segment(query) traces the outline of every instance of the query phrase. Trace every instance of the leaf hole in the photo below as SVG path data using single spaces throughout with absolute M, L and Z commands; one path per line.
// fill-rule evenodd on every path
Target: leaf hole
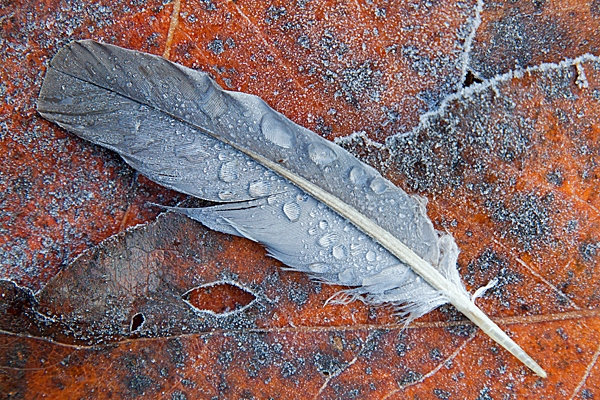
M 145 316 L 141 313 L 137 313 L 132 317 L 130 327 L 130 332 L 135 332 L 141 329 L 145 321 Z
M 256 300 L 256 296 L 246 288 L 233 282 L 223 281 L 217 281 L 194 288 L 183 294 L 182 298 L 193 307 L 201 311 L 217 315 L 222 316 L 241 311 L 250 306 L 253 301 Z
M 482 80 L 476 77 L 471 71 L 467 71 L 464 82 L 463 83 L 463 87 L 468 87 L 475 83 L 482 83 Z

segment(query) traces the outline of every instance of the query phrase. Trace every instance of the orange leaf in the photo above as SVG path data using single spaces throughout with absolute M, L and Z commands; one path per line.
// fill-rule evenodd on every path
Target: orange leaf
M 487 4 L 480 10 L 476 2 L 298 1 L 294 2 L 198 1 L 67 4 L 53 0 L 40 3 L 21 0 L 4 5 L 0 11 L 0 92 L 5 100 L 0 106 L 0 149 L 6 160 L 0 167 L 0 189 L 3 211 L 0 224 L 1 283 L 0 392 L 17 397 L 79 398 L 83 397 L 260 398 L 591 398 L 599 395 L 599 284 L 596 278 L 599 256 L 599 167 L 600 63 L 594 56 L 545 66 L 599 50 L 597 2 L 575 1 Z M 550 372 L 547 380 L 538 379 L 464 320 L 452 307 L 442 307 L 403 330 L 389 309 L 354 303 L 343 306 L 322 306 L 340 288 L 316 284 L 300 273 L 286 272 L 256 244 L 211 232 L 191 221 L 169 214 L 155 220 L 158 210 L 147 203 L 172 204 L 183 197 L 137 176 L 115 155 L 84 142 L 40 119 L 33 110 L 45 64 L 64 42 L 85 37 L 167 56 L 172 60 L 213 74 L 224 87 L 260 95 L 279 112 L 352 150 L 403 188 L 428 198 L 430 213 L 437 227 L 453 233 L 462 251 L 458 266 L 471 291 L 497 278 L 499 283 L 477 302 Z M 209 306 L 184 294 L 214 282 L 232 285 L 213 299 L 213 314 L 193 309 Z M 516 66 L 533 67 L 530 71 L 510 73 Z

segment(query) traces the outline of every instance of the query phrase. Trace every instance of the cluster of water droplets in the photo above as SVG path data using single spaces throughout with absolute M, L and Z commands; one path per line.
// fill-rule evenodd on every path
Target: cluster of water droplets
M 220 125 L 225 136 L 237 146 L 243 147 L 280 164 L 284 168 L 332 192 L 377 222 L 387 223 L 386 229 L 402 231 L 409 245 L 421 242 L 421 248 L 416 249 L 417 253 L 424 254 L 431 261 L 437 261 L 436 235 L 431 224 L 414 200 L 383 178 L 373 169 L 363 164 L 339 147 L 296 125 L 271 109 L 254 96 L 238 93 L 229 93 L 230 110 L 215 122 Z M 290 241 L 300 237 L 303 249 L 293 262 L 286 256 L 279 258 L 286 264 L 318 274 L 342 274 L 335 280 L 345 284 L 358 284 L 351 278 L 373 273 L 398 262 L 393 256 L 351 224 L 324 205 L 309 197 L 311 201 L 299 201 L 292 196 L 281 199 L 285 192 L 273 190 L 268 180 L 261 179 L 252 183 L 250 193 L 253 198 L 267 197 L 268 206 L 264 205 L 274 217 L 273 224 L 285 224 L 289 233 L 286 244 L 279 250 L 283 253 L 290 254 Z M 221 166 L 220 180 L 234 182 L 236 165 L 225 161 Z M 287 194 L 296 193 L 300 196 L 306 196 L 303 192 L 288 183 Z M 272 249 L 278 249 L 266 240 L 266 244 Z M 419 226 L 419 217 L 424 217 L 424 222 Z M 258 218 L 257 210 L 253 210 L 254 217 Z
M 202 218 L 214 220 L 216 216 L 222 218 L 222 224 L 230 224 L 238 229 L 238 234 L 264 243 L 272 254 L 286 264 L 297 269 L 313 273 L 342 284 L 351 285 L 360 285 L 361 279 L 398 263 L 397 259 L 350 223 L 326 206 L 307 195 L 297 188 L 291 186 L 286 192 L 249 202 L 245 208 L 241 205 L 233 206 L 224 205 L 202 210 L 203 215 L 195 218 L 204 222 Z

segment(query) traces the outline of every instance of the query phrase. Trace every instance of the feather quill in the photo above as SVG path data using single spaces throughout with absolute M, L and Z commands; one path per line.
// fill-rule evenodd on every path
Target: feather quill
M 158 183 L 189 195 L 219 203 L 213 207 L 175 209 L 215 230 L 244 237 L 262 243 L 271 255 L 293 269 L 306 272 L 315 279 L 351 287 L 346 293 L 352 298 L 362 296 L 374 304 L 390 303 L 396 306 L 407 322 L 449 302 L 538 375 L 545 378 L 545 371 L 476 306 L 461 281 L 456 266 L 458 249 L 451 235 L 438 235 L 426 214 L 424 200 L 408 195 L 348 152 L 289 120 L 255 96 L 222 90 L 207 74 L 180 66 L 157 56 L 86 40 L 71 43 L 60 50 L 50 63 L 38 101 L 38 111 L 45 118 L 87 140 L 115 151 L 131 166 Z

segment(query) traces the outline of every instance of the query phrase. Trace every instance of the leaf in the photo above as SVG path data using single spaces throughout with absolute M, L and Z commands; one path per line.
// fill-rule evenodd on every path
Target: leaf
M 129 227 L 155 218 L 160 211 L 147 202 L 170 204 L 181 197 L 138 176 L 116 156 L 99 148 L 90 148 L 66 135 L 38 122 L 35 106 L 42 78 L 42 71 L 52 48 L 70 41 L 69 35 L 90 35 L 90 30 L 99 35 L 120 36 L 120 32 L 128 31 L 127 42 L 149 51 L 166 40 L 171 6 L 157 2 L 145 9 L 136 6 L 133 13 L 130 5 L 107 2 L 90 4 L 66 4 L 56 1 L 41 3 L 22 1 L 2 2 L 0 13 L 0 27 L 2 34 L 0 94 L 3 100 L 0 104 L 1 148 L 7 162 L 2 165 L 1 198 L 4 215 L 0 244 L 2 276 L 39 290 L 63 267 L 84 250 Z M 139 23 L 142 19 L 148 32 L 139 31 Z
M 173 3 L 154 2 L 74 4 L 49 1 L 42 4 L 16 0 L 1 7 L 0 92 L 6 101 L 0 104 L 1 147 L 8 160 L 0 166 L 4 218 L 0 240 L 3 275 L 37 291 L 84 249 L 133 224 L 154 220 L 157 210 L 145 206 L 148 196 L 153 203 L 173 204 L 159 197 L 160 187 L 136 176 L 118 157 L 67 134 L 37 117 L 34 107 L 47 58 L 72 39 L 90 38 L 158 54 L 170 47 L 171 57 L 180 63 L 212 73 L 222 85 L 260 95 L 287 117 L 324 135 L 346 138 L 341 143 L 411 193 L 416 175 L 422 184 L 416 191 L 429 197 L 428 209 L 437 229 L 451 231 L 461 247 L 460 272 L 471 291 L 498 276 L 501 285 L 477 302 L 549 369 L 549 380 L 540 384 L 510 357 L 499 352 L 480 334 L 466 343 L 463 335 L 473 331 L 452 308 L 443 308 L 415 321 L 400 337 L 390 309 L 373 310 L 360 304 L 322 308 L 321 304 L 339 288 L 323 287 L 320 295 L 311 290 L 316 286 L 298 273 L 281 273 L 282 285 L 299 304 L 278 313 L 278 323 L 287 328 L 266 334 L 295 353 L 287 374 L 304 358 L 309 376 L 300 382 L 301 371 L 281 385 L 293 388 L 281 396 L 302 393 L 313 397 L 326 379 L 309 371 L 337 365 L 340 338 L 351 344 L 352 332 L 366 333 L 383 326 L 384 336 L 373 344 L 374 350 L 329 380 L 320 397 L 451 398 L 590 398 L 598 395 L 598 331 L 597 296 L 593 268 L 597 264 L 595 214 L 581 201 L 565 209 L 591 234 L 551 234 L 560 244 L 529 248 L 515 235 L 528 219 L 516 219 L 520 210 L 544 210 L 523 192 L 530 173 L 532 182 L 545 182 L 543 157 L 527 169 L 509 168 L 503 173 L 523 182 L 506 193 L 482 190 L 464 198 L 448 196 L 447 176 L 477 176 L 477 163 L 461 163 L 490 156 L 464 141 L 442 142 L 442 170 L 434 171 L 417 162 L 397 173 L 386 163 L 389 148 L 373 141 L 412 129 L 422 115 L 415 93 L 434 93 L 440 82 L 454 82 L 449 91 L 460 90 L 462 60 L 473 69 L 458 33 L 464 17 L 475 16 L 475 4 L 444 2 L 409 10 L 418 16 L 385 23 L 396 15 L 389 6 L 385 17 L 375 17 L 375 7 L 386 8 L 384 3 L 349 5 L 344 13 L 333 3 L 306 3 L 316 13 L 295 19 L 302 8 L 286 4 L 287 15 L 266 22 L 268 7 L 279 4 L 237 1 L 245 17 L 229 2 L 183 2 L 172 40 L 167 40 Z M 241 397 L 265 387 L 271 373 L 264 371 L 263 380 L 247 376 L 241 362 L 222 369 L 217 356 L 242 360 L 253 336 L 222 336 L 232 347 L 215 346 L 209 355 L 203 336 L 182 336 L 183 353 L 168 340 L 145 341 L 129 340 L 100 349 L 77 349 L 27 337 L 5 336 L 15 368 L 2 367 L 2 392 L 38 395 L 56 387 L 62 399 L 79 390 L 94 398 L 120 387 L 127 398 L 145 391 L 152 396 L 203 397 L 206 390 L 237 392 Z M 504 88 L 513 95 L 522 94 L 517 110 L 538 114 L 539 132 L 520 160 L 543 154 L 556 156 L 550 178 L 563 184 L 552 189 L 570 196 L 572 185 L 589 205 L 598 208 L 592 189 L 599 186 L 591 168 L 576 168 L 585 174 L 564 174 L 591 156 L 586 150 L 561 152 L 564 141 L 543 140 L 563 131 L 552 124 L 569 116 L 568 132 L 581 132 L 586 124 L 597 125 L 597 112 L 578 115 L 582 104 L 595 105 L 594 88 L 563 109 L 525 96 L 538 82 L 528 75 L 511 81 Z M 379 102 L 359 93 L 361 110 L 334 96 L 341 85 L 341 71 L 371 59 L 371 70 L 392 78 L 401 71 L 393 94 Z M 594 9 L 594 2 L 533 2 L 553 12 L 553 28 L 565 30 L 580 38 L 594 16 L 568 17 L 569 13 Z M 216 254 L 214 260 L 239 271 L 264 270 L 265 264 L 244 264 L 244 260 L 264 260 L 260 245 L 234 251 Z M 447 72 L 419 75 L 402 52 L 382 51 L 384 45 L 399 48 L 409 39 L 425 61 L 448 66 Z M 556 62 L 588 52 L 597 53 L 597 41 L 592 35 L 586 48 L 554 38 L 555 50 L 529 63 Z M 341 55 L 320 49 L 321 38 L 326 38 L 325 24 L 341 46 L 346 44 L 351 50 Z M 473 33 L 474 50 L 490 47 L 486 32 L 494 33 L 483 25 Z M 491 219 L 483 204 L 488 200 L 506 205 L 503 219 Z M 519 14 L 520 3 L 488 3 L 481 16 L 485 25 L 489 7 L 501 6 L 505 13 Z M 294 45 L 298 35 L 285 35 L 294 26 L 312 41 L 310 50 Z M 225 51 L 217 55 L 207 45 L 222 37 Z M 328 357 L 313 357 L 299 350 L 313 345 Z M 538 28 L 525 35 L 544 37 L 545 24 L 532 24 Z M 48 364 L 41 369 L 21 369 L 25 359 L 35 368 L 43 358 Z M 440 45 L 430 39 L 440 35 L 458 47 Z M 463 144 L 465 159 L 455 158 L 454 146 Z M 331 323 L 330 336 L 311 332 Z M 327 75 L 326 62 L 333 63 L 338 77 Z M 544 47 L 535 44 L 525 49 L 532 55 Z M 170 370 L 153 368 L 173 359 Z M 351 362 L 357 353 L 347 346 L 345 353 Z M 475 103 L 463 118 L 478 115 Z M 410 386 L 398 389 L 398 383 L 419 379 Z M 351 30 L 356 20 L 369 30 Z M 492 56 L 472 59 L 477 61 L 492 63 Z M 207 385 L 204 374 L 217 371 Z M 277 49 L 285 49 L 290 58 L 283 59 Z M 369 15 L 381 34 L 375 36 Z M 122 218 L 128 208 L 135 219 Z M 143 376 L 157 377 L 151 386 Z M 493 129 L 484 134 L 502 138 Z M 236 47 L 224 44 L 231 37 Z M 500 169 L 504 164 L 485 164 Z M 440 91 L 440 100 L 450 92 Z M 428 147 L 418 145 L 421 154 Z M 107 175 L 107 163 L 114 171 Z
M 290 273 L 280 274 L 275 263 L 257 255 L 256 244 L 245 250 L 244 259 L 254 268 L 243 270 L 234 268 L 243 240 L 211 232 L 182 216 L 171 213 L 160 216 L 154 223 L 134 229 L 113 238 L 84 254 L 35 295 L 7 281 L 2 281 L 2 311 L 13 310 L 11 319 L 3 319 L 0 327 L 18 334 L 3 343 L 2 366 L 25 372 L 27 382 L 37 382 L 49 396 L 59 392 L 61 385 L 72 387 L 74 375 L 68 371 L 81 365 L 113 363 L 117 368 L 103 378 L 104 384 L 96 393 L 101 396 L 112 394 L 122 397 L 137 393 L 153 394 L 164 390 L 180 374 L 192 373 L 210 360 L 219 360 L 205 371 L 206 383 L 187 394 L 202 393 L 236 398 L 249 390 L 234 376 L 258 381 L 253 390 L 258 395 L 275 395 L 291 385 L 289 396 L 294 396 L 300 386 L 315 393 L 323 383 L 339 375 L 353 364 L 354 352 L 359 351 L 362 357 L 389 359 L 390 349 L 375 347 L 398 337 L 402 327 L 395 322 L 372 330 L 361 327 L 371 318 L 364 312 L 356 312 L 353 306 L 346 306 L 346 311 L 333 320 L 331 311 L 341 306 L 328 306 L 322 309 L 321 315 L 304 322 L 301 315 L 320 305 L 338 289 L 311 283 L 303 275 Z M 216 281 L 234 282 L 255 295 L 256 300 L 244 310 L 219 316 L 193 309 L 182 297 L 191 288 Z M 36 361 L 32 351 L 40 346 L 35 338 L 45 338 L 49 357 Z M 49 371 L 67 371 L 59 385 L 44 383 Z M 408 383 L 417 375 L 409 367 L 397 369 L 393 373 Z M 131 330 L 136 315 L 143 315 L 144 323 L 135 330 Z M 71 396 L 83 395 L 88 391 L 85 386 L 70 391 Z M 401 333 L 400 343 L 409 341 L 410 333 Z M 214 253 L 227 257 L 214 264 Z M 18 388 L 26 394 L 32 387 Z M 465 338 L 458 335 L 455 339 L 463 343 Z M 450 346 L 456 341 L 445 338 Z M 308 324 L 296 329 L 295 324 Z M 438 349 L 435 357 L 443 357 Z M 168 394 L 179 392 L 169 388 Z M 352 321 L 345 316 L 353 313 Z M 229 377 L 223 382 L 222 373 Z M 385 370 L 380 372 L 385 380 Z
M 299 124 L 328 137 L 344 136 L 361 131 L 371 138 L 380 141 L 395 133 L 411 131 L 418 123 L 420 115 L 435 108 L 443 98 L 463 84 L 464 50 L 469 46 L 469 36 L 477 22 L 477 1 L 415 4 L 391 2 L 330 1 L 326 2 L 302 1 L 287 5 L 268 2 L 239 2 L 209 1 L 199 3 L 183 2 L 172 42 L 167 43 L 170 59 L 175 62 L 215 74 L 224 88 L 257 95 Z M 422 23 L 426 20 L 430 30 Z M 255 78 L 261 81 L 258 87 Z M 366 112 L 371 118 L 364 118 Z

